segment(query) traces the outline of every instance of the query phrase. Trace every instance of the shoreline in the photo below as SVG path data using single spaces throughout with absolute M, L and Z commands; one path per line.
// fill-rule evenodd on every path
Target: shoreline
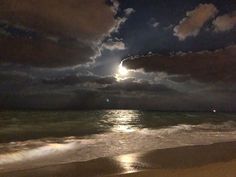
M 126 154 L 118 156 L 101 158 L 96 159 L 84 162 L 75 162 L 67 164 L 56 165 L 33 169 L 0 173 L 0 177 L 52 177 L 91 177 L 100 176 L 129 177 L 138 176 L 142 177 L 149 176 L 154 176 L 171 177 L 171 175 L 178 177 L 186 177 L 184 176 L 193 177 L 204 176 L 209 175 L 209 177 L 220 175 L 226 177 L 224 173 L 221 174 L 219 168 L 222 172 L 227 171 L 228 177 L 236 177 L 231 175 L 236 173 L 236 169 L 234 168 L 236 164 L 236 141 L 232 142 L 225 142 L 206 145 L 187 146 L 174 148 L 162 149 L 155 150 L 144 153 Z
M 114 175 L 106 176 L 109 177 L 161 177 L 188 177 L 235 177 L 236 171 L 235 167 L 236 165 L 236 160 L 233 160 L 233 161 L 217 163 L 210 164 L 198 167 L 189 168 L 183 169 L 170 169 L 172 170 L 165 169 L 145 170 L 144 170 L 140 172 L 124 174 Z

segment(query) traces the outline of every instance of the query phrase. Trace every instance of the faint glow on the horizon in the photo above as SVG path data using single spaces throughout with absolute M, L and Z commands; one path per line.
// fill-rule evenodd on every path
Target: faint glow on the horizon
M 105 122 L 111 126 L 112 131 L 126 133 L 132 132 L 138 129 L 137 125 L 139 121 L 139 111 L 129 110 L 109 110 L 104 116 Z

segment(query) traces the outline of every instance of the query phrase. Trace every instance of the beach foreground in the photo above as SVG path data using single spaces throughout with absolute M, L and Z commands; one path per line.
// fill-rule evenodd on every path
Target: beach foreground
M 173 170 L 163 169 L 151 170 L 140 172 L 130 174 L 114 175 L 112 176 L 115 177 L 162 177 L 235 177 L 236 173 L 236 168 L 235 170 L 236 164 L 236 160 L 228 162 L 217 163 L 206 165 L 200 167 L 196 167 L 183 169 L 171 169 Z
M 131 177 L 150 177 L 154 176 L 171 177 L 236 177 L 236 142 L 226 142 L 224 143 L 219 143 L 208 145 L 190 146 L 166 149 L 157 150 L 145 153 L 129 154 L 106 158 L 101 158 L 84 162 L 78 162 L 74 163 L 43 167 L 44 168 L 31 169 L 19 171 L 0 173 L 0 177 L 81 177 L 108 176 L 120 177 L 124 176 Z

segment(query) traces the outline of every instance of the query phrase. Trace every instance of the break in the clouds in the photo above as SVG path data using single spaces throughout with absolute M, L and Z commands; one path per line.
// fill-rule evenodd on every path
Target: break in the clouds
M 228 31 L 236 27 L 236 11 L 233 12 L 228 14 L 221 15 L 223 16 L 219 16 L 213 21 L 214 31 L 217 32 L 221 32 Z
M 194 80 L 202 82 L 236 82 L 236 46 L 234 45 L 225 48 L 214 51 L 204 51 L 193 53 L 192 52 L 186 53 L 181 52 L 173 55 L 164 56 L 162 55 L 156 55 L 143 57 L 131 58 L 126 59 L 123 61 L 123 65 L 131 69 L 143 69 L 147 72 L 165 72 L 170 75 L 183 75 L 190 76 Z
M 128 9 L 124 9 L 124 16 L 122 17 L 117 17 L 115 21 L 116 21 L 116 23 L 110 31 L 110 32 L 114 32 L 118 33 L 119 31 L 120 26 L 125 23 L 128 19 L 129 16 L 135 12 L 136 11 L 132 8 L 126 8 Z M 118 2 L 117 0 L 116 2 Z
M 215 16 L 218 12 L 218 9 L 213 5 L 215 4 L 199 4 L 195 9 L 186 13 L 186 17 L 181 20 L 177 26 L 175 26 L 174 31 L 174 35 L 178 37 L 180 41 L 181 40 L 185 40 L 188 37 L 193 36 L 197 36 L 199 33 L 204 24 L 209 20 L 215 17 Z

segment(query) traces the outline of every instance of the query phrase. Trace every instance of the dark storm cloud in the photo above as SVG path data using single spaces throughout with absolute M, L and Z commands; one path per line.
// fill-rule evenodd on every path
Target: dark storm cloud
M 115 10 L 114 6 L 110 6 L 103 0 L 68 0 L 70 1 L 62 0 L 49 1 L 47 0 L 36 1 L 26 0 L 19 1 L 15 0 L 2 0 L 0 3 L 0 21 L 7 22 L 7 28 L 1 27 L 0 46 L 1 50 L 0 59 L 1 63 L 11 62 L 16 63 L 30 65 L 38 67 L 61 67 L 77 65 L 93 61 L 96 56 L 100 55 L 99 44 L 103 38 L 119 28 L 120 20 L 114 18 L 117 9 Z M 114 3 L 118 8 L 119 4 L 116 0 Z M 28 29 L 34 32 L 32 35 Z M 18 26 L 23 28 L 19 31 Z
M 1 51 L 0 56 L 0 62 L 3 63 L 11 62 L 16 63 L 30 65 L 40 67 L 57 67 L 70 66 L 87 62 L 92 61 L 91 56 L 95 54 L 95 51 L 87 44 L 83 43 L 79 43 L 74 46 L 70 43 L 70 45 L 59 44 L 45 39 L 33 39 L 35 40 L 30 39 L 17 37 L 18 38 L 6 37 L 1 37 L 0 40 Z
M 90 39 L 99 38 L 112 28 L 115 23 L 114 17 L 115 13 L 105 2 L 104 0 L 55 0 L 51 1 L 45 0 L 36 1 L 28 0 L 1 0 L 0 5 L 0 20 L 6 20 L 14 24 L 20 24 L 37 30 L 41 32 L 65 37 L 74 38 Z
M 189 76 L 193 79 L 200 81 L 207 82 L 214 82 L 219 81 L 232 82 L 236 81 L 236 46 L 234 45 L 228 47 L 224 49 L 220 49 L 215 51 L 205 51 L 194 53 L 182 53 L 170 56 L 166 56 L 156 55 L 137 58 L 128 58 L 123 61 L 123 65 L 131 69 L 143 69 L 147 72 L 165 72 L 171 75 L 185 75 Z

